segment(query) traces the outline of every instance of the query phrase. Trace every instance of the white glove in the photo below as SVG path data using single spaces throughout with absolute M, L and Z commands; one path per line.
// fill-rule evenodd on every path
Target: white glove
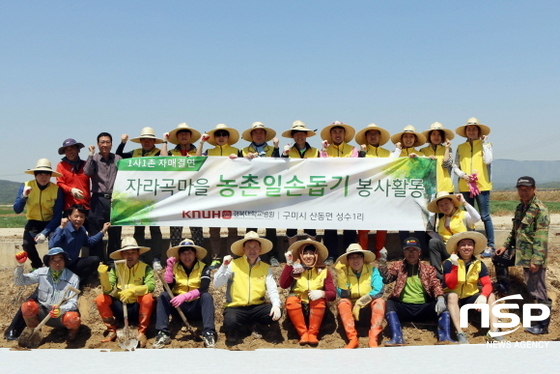
M 72 188 L 71 191 L 72 195 L 77 199 L 82 199 L 84 198 L 83 191 L 80 190 L 76 188 Z
M 445 301 L 443 296 L 438 296 L 437 301 L 435 308 L 435 310 L 438 315 L 445 311 L 446 310 L 446 306 Z
M 233 258 L 231 255 L 227 255 L 225 256 L 224 257 L 222 263 L 225 266 L 229 265 L 230 261 L 231 262 Z
M 43 243 L 47 239 L 45 235 L 41 233 L 35 236 L 35 242 L 39 244 Z
M 278 321 L 281 316 L 281 310 L 279 306 L 272 306 L 271 311 L 269 315 L 271 316 L 273 321 Z
M 325 298 L 325 291 L 321 290 L 312 290 L 308 292 L 308 296 L 311 301 L 314 301 L 323 298 Z
M 286 157 L 288 155 L 291 147 L 289 146 L 291 145 L 286 145 L 285 144 L 283 153 Z
M 161 264 L 159 260 L 158 262 L 157 259 L 155 262 L 154 260 L 152 265 L 153 271 L 158 272 L 162 270 L 163 269 Z
M 475 300 L 474 304 L 487 304 L 487 297 L 481 294 L 481 296 L 480 294 L 476 300 Z
M 25 186 L 22 193 L 22 197 L 24 198 L 28 197 L 28 196 L 30 193 L 32 189 L 32 187 L 30 186 Z
M 293 255 L 291 251 L 287 251 L 285 254 L 285 258 L 286 258 L 287 265 L 293 265 Z
M 458 259 L 459 259 L 457 255 L 458 254 L 453 254 L 449 257 L 449 261 L 453 264 L 451 265 L 458 266 L 459 266 Z
M 328 141 L 326 140 L 325 139 L 322 143 L 322 147 L 323 149 L 327 149 L 329 145 Z
M 380 256 L 379 261 L 383 263 L 385 263 L 387 260 L 388 251 L 387 250 L 384 246 L 379 252 Z
M 205 133 L 205 135 L 204 133 L 201 137 L 201 141 L 202 143 L 207 142 L 210 137 L 209 135 Z
M 293 274 L 299 274 L 303 273 L 305 269 L 303 267 L 300 263 L 297 263 L 293 265 L 292 275 Z

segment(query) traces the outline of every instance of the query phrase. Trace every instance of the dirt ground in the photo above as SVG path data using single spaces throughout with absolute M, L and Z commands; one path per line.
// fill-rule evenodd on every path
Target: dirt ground
M 105 330 L 92 300 L 102 291 L 97 280 L 93 280 L 84 289 L 79 302 L 82 323 L 78 339 L 72 343 L 66 342 L 66 331 L 43 327 L 44 342 L 39 349 L 85 349 L 92 348 L 116 351 L 120 350 L 116 342 L 101 343 Z M 224 334 L 220 332 L 222 321 L 222 307 L 224 300 L 224 286 L 220 289 L 211 289 L 216 307 L 215 317 L 218 334 L 217 348 L 233 350 L 254 350 L 258 348 L 276 348 L 309 349 L 309 346 L 299 347 L 297 334 L 285 314 L 281 317 L 277 326 L 259 327 L 262 338 L 247 330 L 238 345 L 226 346 Z M 511 341 L 532 341 L 555 340 L 560 337 L 560 311 L 557 307 L 556 296 L 560 290 L 560 233 L 556 230 L 551 230 L 550 239 L 548 277 L 549 296 L 553 299 L 552 319 L 548 335 L 534 336 L 520 329 L 506 337 Z M 9 324 L 13 315 L 28 295 L 33 291 L 34 287 L 18 287 L 13 284 L 13 270 L 0 271 L 0 281 L 4 286 L 0 291 L 0 308 L 3 312 L 0 316 L 0 328 L 3 333 Z M 324 319 L 319 338 L 320 342 L 318 348 L 325 349 L 343 348 L 346 343 L 346 337 L 337 316 L 336 301 L 331 303 Z M 430 345 L 437 344 L 436 322 L 423 324 L 403 323 L 403 333 L 407 345 Z M 172 341 L 168 348 L 200 348 L 204 345 L 201 340 L 184 329 L 179 318 L 175 318 L 171 324 Z M 470 325 L 467 332 L 470 343 L 485 343 L 486 330 Z M 522 284 L 520 269 L 514 268 L 512 272 L 513 280 L 512 288 L 527 297 L 527 293 Z M 360 347 L 368 347 L 368 325 L 358 326 L 360 338 Z M 501 225 L 508 227 L 511 223 L 511 217 L 496 217 L 495 225 L 498 229 Z M 155 340 L 155 311 L 152 326 L 148 331 L 148 349 Z M 0 341 L 0 347 L 6 348 L 19 349 L 17 341 L 8 342 L 2 337 Z M 0 240 L 13 239 L 13 232 L 2 234 L 4 230 L 0 230 Z M 387 326 L 383 332 L 382 341 L 388 340 L 391 332 Z M 162 288 L 158 279 L 154 296 L 158 296 Z M 198 330 L 202 327 L 200 321 L 190 321 Z M 288 295 L 288 291 L 280 290 L 282 302 Z M 278 280 L 282 268 L 275 268 L 275 275 Z M 484 260 L 491 271 L 492 267 L 489 260 Z M 385 295 L 389 293 L 390 287 L 385 290 Z M 329 270 L 336 277 L 334 269 Z

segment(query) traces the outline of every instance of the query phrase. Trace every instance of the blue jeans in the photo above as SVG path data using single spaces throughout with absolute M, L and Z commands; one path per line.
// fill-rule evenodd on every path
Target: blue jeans
M 474 207 L 474 203 L 476 200 L 477 207 L 480 214 L 485 227 L 486 236 L 488 241 L 487 245 L 493 249 L 495 248 L 494 241 L 494 230 L 492 221 L 490 213 L 490 191 L 481 191 L 481 193 L 474 198 L 470 198 L 470 192 L 461 192 L 463 195 L 466 201 Z

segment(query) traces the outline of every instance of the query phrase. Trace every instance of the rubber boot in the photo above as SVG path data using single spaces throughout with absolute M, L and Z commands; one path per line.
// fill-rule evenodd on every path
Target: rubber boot
M 9 341 L 17 340 L 26 325 L 25 321 L 22 314 L 21 308 L 19 308 L 17 312 L 13 318 L 9 326 L 4 333 L 5 339 Z
M 338 305 L 339 314 L 341 318 L 348 340 L 348 344 L 343 348 L 350 349 L 358 348 L 359 344 L 357 332 L 355 328 L 354 318 L 352 312 L 352 305 L 349 299 L 341 299 Z
M 116 321 L 114 317 L 109 317 L 111 318 L 104 318 L 102 319 L 107 329 L 107 334 L 105 338 L 100 341 L 102 342 L 106 342 L 115 341 L 115 340 L 117 336 L 117 332 L 116 334 L 117 328 Z
M 112 303 L 112 299 L 109 295 L 101 294 L 94 299 L 99 313 L 103 321 L 107 328 L 107 334 L 105 338 L 100 341 L 105 342 L 113 341 L 117 338 L 116 330 L 117 328 L 115 319 L 112 311 L 110 307 Z
M 385 302 L 382 298 L 377 298 L 370 303 L 371 308 L 372 312 L 371 317 L 371 327 L 368 334 L 369 336 L 369 348 L 378 347 L 378 337 L 383 329 L 382 325 L 385 313 Z
M 386 314 L 386 318 L 391 330 L 392 335 L 392 339 L 384 343 L 385 346 L 400 346 L 406 344 L 403 338 L 401 325 L 398 316 L 396 312 L 392 311 Z
M 315 345 L 319 344 L 318 336 L 323 319 L 325 314 L 326 308 L 326 300 L 322 298 L 314 301 L 310 301 L 309 306 L 310 307 L 309 320 L 308 343 L 311 345 Z
M 39 322 L 38 316 L 39 312 L 39 308 L 37 303 L 32 300 L 28 300 L 22 304 L 21 308 L 23 318 L 27 327 L 34 328 L 38 326 Z
M 535 322 L 535 323 L 532 327 L 526 328 L 524 330 L 532 334 L 537 335 L 544 334 L 548 334 L 548 328 L 550 321 L 550 314 L 547 319 L 540 321 Z M 549 298 L 548 301 L 541 301 L 537 300 L 539 304 L 540 303 L 546 305 L 550 308 L 551 308 L 552 302 Z M 551 309 L 551 313 L 552 315 L 552 311 Z
M 296 296 L 289 296 L 286 301 L 286 307 L 287 313 L 293 325 L 297 332 L 300 337 L 299 344 L 304 345 L 309 342 L 308 337 L 308 330 L 305 321 L 304 317 L 300 298 Z
M 70 341 L 74 341 L 78 334 L 79 328 L 81 324 L 81 320 L 78 312 L 74 311 L 65 312 L 61 320 L 64 326 L 69 330 L 67 339 Z
M 438 336 L 439 342 L 446 342 L 457 343 L 459 342 L 453 340 L 450 336 L 450 328 L 451 320 L 449 311 L 445 311 L 440 314 L 440 315 L 438 319 Z
M 497 280 L 494 286 L 495 291 L 503 295 L 509 295 L 510 281 L 509 273 L 509 269 L 507 266 L 495 265 L 496 277 Z
M 369 230 L 358 230 L 358 242 L 362 248 L 362 249 L 366 250 L 368 249 L 369 241 Z
M 145 334 L 150 322 L 151 316 L 153 310 L 154 300 L 152 294 L 148 292 L 148 294 L 138 297 L 139 308 L 138 325 L 138 340 L 140 348 L 145 348 L 147 343 L 147 338 Z M 126 307 L 126 305 L 123 306 Z

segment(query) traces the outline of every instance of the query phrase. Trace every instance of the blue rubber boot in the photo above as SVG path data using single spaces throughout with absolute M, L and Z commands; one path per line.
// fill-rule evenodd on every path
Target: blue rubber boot
M 386 313 L 386 319 L 391 329 L 392 339 L 384 343 L 385 346 L 401 346 L 405 344 L 402 333 L 402 329 L 397 313 L 393 311 Z
M 438 336 L 439 342 L 446 342 L 457 343 L 457 341 L 454 341 L 450 336 L 450 321 L 451 323 L 450 315 L 448 311 L 443 311 L 440 315 L 438 319 Z

